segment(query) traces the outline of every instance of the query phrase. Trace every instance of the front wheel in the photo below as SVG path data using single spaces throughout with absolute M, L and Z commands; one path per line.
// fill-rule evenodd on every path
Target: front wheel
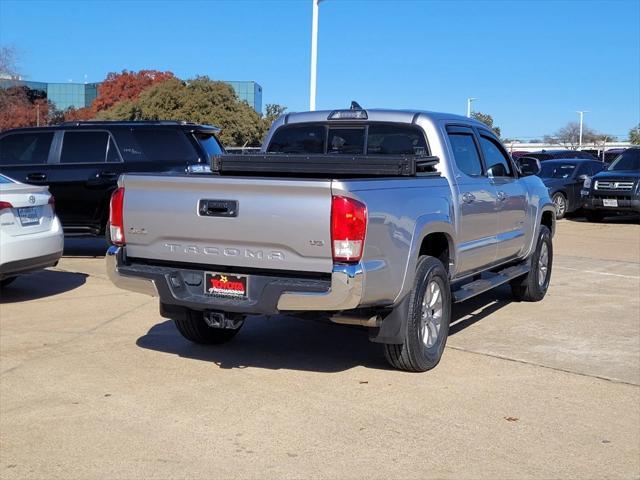
M 546 294 L 550 281 L 553 257 L 553 247 L 551 239 L 551 232 L 547 226 L 541 224 L 536 248 L 531 259 L 531 267 L 528 274 L 511 282 L 511 289 L 513 297 L 519 301 L 536 302 L 542 300 Z
M 185 339 L 198 344 L 219 344 L 228 342 L 235 337 L 244 323 L 244 320 L 238 320 L 236 328 L 219 328 L 209 326 L 205 320 L 203 312 L 193 311 L 189 311 L 184 319 L 174 319 L 174 322 L 179 332 Z
M 433 257 L 421 256 L 418 262 L 413 288 L 410 294 L 409 307 L 403 341 L 401 345 L 390 344 L 384 345 L 385 358 L 396 369 L 414 372 L 423 372 L 434 368 L 439 362 L 444 350 L 448 335 L 451 312 L 451 294 L 447 272 L 441 261 Z
M 565 215 L 567 211 L 567 199 L 562 193 L 558 192 L 553 195 L 552 200 L 555 206 L 556 212 L 556 219 L 562 219 Z

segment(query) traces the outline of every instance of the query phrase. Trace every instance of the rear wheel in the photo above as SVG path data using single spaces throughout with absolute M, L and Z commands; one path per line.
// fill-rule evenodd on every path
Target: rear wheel
M 439 363 L 447 340 L 451 311 L 451 295 L 447 271 L 441 261 L 433 257 L 425 256 L 419 258 L 413 289 L 410 294 L 410 302 L 403 343 L 399 345 L 392 344 L 384 345 L 385 358 L 395 368 L 402 370 L 414 372 L 422 372 L 432 369 Z
M 556 209 L 556 219 L 562 219 L 565 215 L 567 211 L 567 199 L 562 193 L 558 192 L 554 194 L 553 199 L 552 199 Z
M 236 328 L 217 328 L 209 326 L 205 320 L 203 312 L 193 311 L 189 311 L 184 319 L 174 319 L 175 325 L 182 336 L 189 341 L 200 344 L 218 344 L 225 343 L 234 338 L 244 323 L 244 319 L 240 320 Z
M 512 294 L 515 299 L 520 301 L 535 302 L 542 300 L 546 294 L 549 284 L 551 275 L 553 255 L 553 250 L 551 238 L 551 232 L 547 226 L 541 225 L 537 244 L 531 260 L 531 268 L 528 274 L 511 282 L 511 288 Z

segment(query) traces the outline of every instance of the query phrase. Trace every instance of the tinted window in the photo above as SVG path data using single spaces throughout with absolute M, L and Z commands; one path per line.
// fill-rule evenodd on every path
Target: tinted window
M 477 176 L 482 174 L 482 166 L 478 151 L 472 134 L 449 133 L 449 138 L 454 154 L 456 164 L 461 171 L 470 176 Z
M 48 155 L 53 137 L 53 132 L 42 132 L 40 133 L 25 133 L 11 134 L 4 137 L 0 140 L 0 165 L 16 165 L 43 164 L 47 162 Z
M 624 152 L 609 166 L 608 171 L 640 171 L 640 149 L 629 149 Z
M 562 164 L 545 162 L 542 166 L 539 174 L 537 175 L 543 178 L 553 178 L 566 179 L 571 177 L 576 167 L 576 164 Z
M 198 161 L 198 155 L 194 146 L 189 140 L 182 130 L 163 128 L 159 129 L 143 129 L 135 128 L 131 130 L 131 136 L 128 144 L 124 145 L 119 141 L 119 145 L 122 149 L 122 152 L 128 161 L 176 162 L 182 162 L 189 163 Z
M 300 154 L 319 154 L 324 153 L 325 134 L 325 130 L 324 126 L 314 125 L 302 126 L 281 127 L 275 133 L 270 143 L 267 151 L 270 152 Z
M 493 139 L 481 135 L 480 140 L 481 149 L 482 149 L 488 171 L 492 175 L 497 177 L 512 176 L 511 168 L 508 157 L 497 144 Z
M 222 149 L 220 145 L 214 135 L 198 133 L 196 133 L 195 136 L 198 141 L 203 147 L 210 158 L 213 155 L 217 155 L 222 153 Z
M 338 128 L 340 129 L 330 128 L 328 134 L 327 153 L 332 154 L 364 154 L 364 128 Z
M 63 141 L 60 163 L 64 164 L 75 163 L 102 163 L 106 161 L 107 147 L 109 140 L 109 134 L 106 132 L 75 132 L 65 131 Z
M 406 155 L 419 154 L 417 155 L 427 154 L 428 150 L 424 136 L 418 129 L 403 126 L 389 125 L 371 125 L 368 130 L 367 151 L 368 154 L 391 154 Z
M 122 161 L 119 154 L 115 144 L 112 138 L 109 138 L 109 140 L 107 152 L 107 162 L 111 163 L 116 162 L 120 162 Z

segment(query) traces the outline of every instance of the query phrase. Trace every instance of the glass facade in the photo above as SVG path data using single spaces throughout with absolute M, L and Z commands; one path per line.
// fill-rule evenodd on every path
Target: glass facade
M 31 89 L 42 91 L 46 94 L 47 99 L 51 101 L 58 110 L 65 110 L 70 107 L 79 108 L 89 107 L 97 95 L 99 83 L 80 84 L 76 83 L 51 83 L 9 79 L 0 79 L 0 88 L 8 88 L 16 86 L 25 86 Z
M 227 83 L 233 88 L 236 94 L 241 101 L 245 101 L 259 113 L 262 113 L 262 87 L 254 81 L 224 81 Z
M 65 110 L 70 107 L 79 108 L 89 107 L 97 96 L 100 83 L 89 83 L 85 84 L 71 83 L 50 83 L 0 78 L 0 88 L 7 88 L 15 86 L 26 86 L 31 89 L 39 90 L 44 92 L 49 100 L 53 103 L 58 110 Z M 246 102 L 260 114 L 262 111 L 262 87 L 254 81 L 226 81 L 234 90 L 239 99 Z

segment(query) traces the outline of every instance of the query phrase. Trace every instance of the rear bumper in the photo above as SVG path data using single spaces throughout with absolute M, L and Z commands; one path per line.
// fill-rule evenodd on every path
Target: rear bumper
M 249 275 L 248 299 L 229 299 L 205 295 L 202 283 L 204 270 L 191 267 L 150 265 L 141 263 L 127 262 L 125 248 L 111 246 L 106 254 L 107 272 L 109 277 L 114 284 L 122 289 L 160 297 L 160 303 L 198 310 L 215 310 L 227 312 L 254 314 L 274 314 L 284 311 L 336 311 L 353 309 L 359 306 L 363 290 L 363 271 L 360 265 L 336 265 L 329 278 L 306 277 L 281 275 Z
M 55 266 L 58 262 L 62 254 L 62 251 L 56 253 L 47 255 L 9 262 L 0 265 L 0 280 L 5 278 L 40 270 L 48 267 Z

